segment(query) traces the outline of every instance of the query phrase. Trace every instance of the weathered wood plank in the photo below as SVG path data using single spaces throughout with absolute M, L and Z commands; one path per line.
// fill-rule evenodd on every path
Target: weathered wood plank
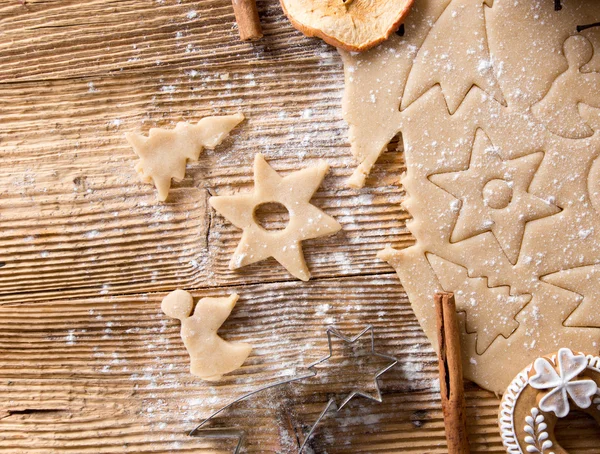
M 377 350 L 400 357 L 401 364 L 384 375 L 380 383 L 385 399 L 381 405 L 361 398 L 353 402 L 336 417 L 326 418 L 313 444 L 317 452 L 370 452 L 445 453 L 445 440 L 439 400 L 435 357 L 416 321 L 404 293 L 393 275 L 315 280 L 311 285 L 294 282 L 261 284 L 195 291 L 197 297 L 241 291 L 240 302 L 220 333 L 228 339 L 250 341 L 255 349 L 245 366 L 215 386 L 199 381 L 188 373 L 189 362 L 178 332 L 178 324 L 160 313 L 161 294 L 102 297 L 39 303 L 6 304 L 0 307 L 0 405 L 6 413 L 0 420 L 0 452 L 61 452 L 68 449 L 84 452 L 215 452 L 215 441 L 191 438 L 185 435 L 198 421 L 231 399 L 322 357 L 326 352 L 325 325 L 334 324 L 348 334 L 358 332 L 366 323 L 375 326 Z M 227 416 L 227 424 L 248 430 L 250 452 L 278 452 L 283 448 L 279 445 L 282 420 L 288 421 L 290 440 L 300 439 L 335 389 L 346 389 L 348 376 L 337 377 L 335 367 L 321 372 L 332 381 L 302 385 L 300 393 L 277 394 L 276 398 L 287 403 L 279 413 L 268 399 L 255 399 Z M 472 385 L 468 386 L 469 428 L 473 452 L 502 452 L 497 426 L 498 398 Z M 594 453 L 595 439 L 568 438 L 585 453 Z M 231 441 L 220 444 L 224 453 Z M 582 422 L 574 422 L 583 431 Z
M 0 0 L 0 349 L 0 453 L 232 452 L 231 440 L 220 443 L 186 436 L 197 421 L 230 399 L 321 357 L 325 349 L 324 326 L 331 323 L 353 333 L 369 322 L 376 327 L 378 349 L 399 356 L 402 364 L 382 378 L 383 404 L 358 399 L 321 426 L 313 445 L 316 452 L 395 452 L 440 454 L 446 452 L 442 418 L 437 394 L 435 358 L 393 273 L 374 256 L 386 243 L 400 248 L 413 241 L 405 226 L 406 213 L 399 206 L 403 193 L 398 181 L 405 164 L 394 146 L 381 158 L 363 191 L 342 189 L 353 168 L 340 106 L 343 75 L 337 52 L 317 40 L 301 37 L 283 16 L 277 1 L 258 1 L 266 38 L 257 44 L 239 43 L 229 0 L 104 1 Z M 209 195 L 251 190 L 251 164 L 255 152 L 264 152 L 275 168 L 285 174 L 326 158 L 333 168 L 313 202 L 338 219 L 345 229 L 338 235 L 305 243 L 305 255 L 315 278 L 307 284 L 293 280 L 272 260 L 234 273 L 226 268 L 240 233 L 206 206 Z M 256 350 L 243 368 L 212 387 L 188 375 L 189 362 L 175 323 L 159 313 L 160 293 L 177 287 L 192 289 L 197 297 L 236 291 L 242 295 L 238 306 L 221 331 L 226 338 L 251 342 Z M 193 121 L 205 115 L 230 113 L 242 110 L 249 118 L 218 150 L 207 152 L 174 187 L 167 204 L 156 204 L 153 188 L 139 183 L 133 169 L 135 157 L 123 138 L 126 131 L 173 126 L 178 120 Z M 227 419 L 249 430 L 251 452 L 281 452 L 298 443 L 329 397 L 326 386 L 309 384 L 300 403 L 289 394 L 282 412 L 260 399 Z M 471 385 L 467 392 L 472 452 L 503 453 L 496 426 L 497 398 Z M 589 454 L 597 448 L 592 430 L 581 417 L 565 435 L 565 447 Z
M 407 214 L 398 206 L 403 193 L 396 183 L 404 167 L 401 154 L 388 152 L 372 178 L 373 187 L 362 192 L 341 189 L 352 168 L 340 112 L 341 71 L 335 53 L 327 65 L 315 65 L 315 57 L 282 65 L 273 63 L 267 72 L 248 66 L 241 67 L 224 80 L 214 74 L 198 78 L 206 89 L 197 90 L 196 78 L 189 76 L 170 92 L 163 91 L 189 70 L 181 67 L 151 69 L 144 72 L 123 72 L 94 85 L 92 92 L 86 80 L 0 85 L 0 105 L 4 134 L 0 149 L 10 171 L 0 176 L 0 208 L 3 224 L 0 246 L 4 267 L 0 269 L 0 301 L 43 299 L 160 290 L 177 286 L 188 288 L 291 279 L 284 269 L 270 261 L 234 273 L 226 267 L 241 233 L 205 206 L 208 195 L 252 190 L 251 165 L 255 152 L 264 152 L 277 170 L 286 173 L 313 164 L 316 159 L 326 158 L 333 168 L 313 202 L 338 218 L 345 230 L 334 237 L 306 242 L 305 256 L 315 277 L 385 272 L 389 267 L 375 259 L 375 252 L 389 243 L 399 247 L 412 241 L 404 223 Z M 250 117 L 219 150 L 205 153 L 198 164 L 191 164 L 185 181 L 175 184 L 168 204 L 156 203 L 152 186 L 139 183 L 133 168 L 136 158 L 124 139 L 124 132 L 158 126 L 170 127 L 180 119 L 194 120 L 209 114 L 241 110 Z M 191 111 L 189 105 L 204 106 Z
M 326 350 L 324 327 L 330 322 L 351 334 L 370 322 L 376 327 L 377 345 L 380 350 L 404 355 L 403 365 L 381 383 L 384 390 L 414 403 L 410 393 L 435 393 L 423 388 L 435 378 L 434 358 L 393 274 L 379 278 L 363 277 L 318 280 L 307 285 L 289 282 L 197 291 L 196 296 L 223 294 L 236 290 L 242 294 L 234 313 L 221 330 L 225 338 L 251 342 L 256 349 L 244 367 L 214 387 L 193 378 L 188 372 L 189 362 L 178 333 L 178 324 L 160 313 L 160 294 L 92 298 L 34 303 L 6 304 L 0 307 L 0 402 L 9 415 L 0 420 L 0 432 L 10 447 L 24 449 L 37 446 L 69 447 L 85 452 L 114 452 L 127 442 L 129 452 L 149 452 L 151 443 L 157 442 L 160 450 L 173 439 L 184 446 L 198 448 L 198 442 L 183 436 L 201 417 L 233 397 L 322 357 Z M 269 443 L 276 443 L 277 426 L 271 420 Z M 307 386 L 306 394 L 311 402 L 319 402 L 319 397 Z M 297 412 L 294 408 L 316 410 L 316 403 L 306 407 L 295 402 L 290 411 Z M 358 424 L 357 416 L 348 414 L 349 424 Z M 389 414 L 389 425 L 397 424 Z
M 437 396 L 435 358 L 415 319 L 404 294 L 393 275 L 382 276 L 316 280 L 309 285 L 292 282 L 245 286 L 235 311 L 221 331 L 226 339 L 250 341 L 256 349 L 246 365 L 214 387 L 195 379 L 188 373 L 189 361 L 178 334 L 178 324 L 159 313 L 161 294 L 90 298 L 39 303 L 6 304 L 0 307 L 0 402 L 8 414 L 0 420 L 0 452 L 42 449 L 75 449 L 80 452 L 160 452 L 180 446 L 182 452 L 207 446 L 207 441 L 186 438 L 185 433 L 204 416 L 232 398 L 320 358 L 326 353 L 325 324 L 334 324 L 348 334 L 358 332 L 367 322 L 376 327 L 376 349 L 400 357 L 402 363 L 381 379 L 385 400 L 381 405 L 360 398 L 335 418 L 327 418 L 314 445 L 332 452 L 382 452 L 397 449 L 416 454 L 437 445 L 430 452 L 444 453 L 444 432 Z M 335 377 L 335 369 L 326 369 L 322 372 L 333 377 L 333 382 L 303 386 L 300 398 L 291 397 L 288 410 L 294 423 L 293 431 L 301 435 L 328 399 L 349 377 Z M 268 402 L 257 400 L 230 420 L 248 429 L 248 422 L 264 413 L 264 424 L 252 425 L 249 434 L 260 431 L 253 452 L 269 452 L 269 446 L 278 446 L 279 427 Z M 475 409 L 485 417 L 476 435 L 487 442 L 497 436 L 495 431 L 485 429 L 495 422 L 489 413 L 497 411 L 496 399 L 488 405 Z M 239 291 L 238 287 L 195 291 L 196 297 Z M 473 391 L 489 399 L 490 394 Z
M 239 41 L 231 5 L 221 0 L 204 0 L 200 2 L 168 0 L 158 2 L 127 0 L 108 2 L 100 0 L 81 2 L 70 0 L 60 2 L 27 0 L 25 5 L 8 0 L 0 2 L 0 19 L 4 33 L 8 36 L 0 45 L 0 77 L 3 81 L 24 80 L 44 81 L 110 73 L 163 64 L 167 65 L 184 61 L 192 61 L 207 68 L 214 68 L 232 60 L 251 62 L 255 60 L 295 60 L 313 54 L 315 48 L 323 50 L 328 48 L 315 39 L 308 47 L 307 40 L 294 30 L 284 17 L 278 2 L 264 1 L 258 3 L 266 38 L 255 44 L 243 43 Z
M 0 302 L 160 290 L 177 286 L 188 288 L 250 282 L 286 280 L 291 277 L 271 260 L 234 273 L 226 268 L 240 233 L 205 206 L 208 194 L 251 189 L 251 163 L 254 152 L 265 152 L 275 167 L 285 172 L 309 165 L 317 158 L 326 157 L 334 167 L 314 202 L 337 217 L 346 229 L 335 237 L 307 242 L 306 256 L 315 277 L 379 272 L 389 268 L 373 257 L 386 243 L 398 246 L 412 241 L 404 226 L 405 215 L 398 205 L 402 193 L 395 184 L 404 166 L 399 155 L 390 154 L 373 179 L 379 187 L 365 193 L 340 190 L 352 167 L 340 111 L 342 76 L 338 54 L 314 40 L 302 40 L 289 26 L 273 5 L 265 5 L 266 22 L 276 21 L 268 35 L 284 30 L 303 46 L 290 53 L 289 36 L 278 37 L 266 47 L 238 43 L 235 30 L 222 24 L 232 23 L 231 5 L 207 1 L 195 22 L 185 16 L 196 4 L 136 2 L 120 2 L 116 5 L 103 2 L 28 2 L 26 8 L 11 3 L 3 9 L 4 32 L 10 35 L 4 68 L 18 67 L 19 73 L 6 74 L 0 87 L 1 155 L 6 158 L 9 171 L 0 175 L 0 212 L 2 216 Z M 168 204 L 156 204 L 152 187 L 140 184 L 132 168 L 136 159 L 123 137 L 126 130 L 146 130 L 152 126 L 172 127 L 177 120 L 196 120 L 202 116 L 241 110 L 250 118 L 231 140 L 190 167 L 186 180 L 176 185 Z M 124 17 L 145 24 L 130 32 L 152 44 L 158 39 L 147 30 L 163 30 L 152 21 L 168 24 L 165 44 L 152 45 L 162 54 L 160 66 L 152 52 L 140 58 L 124 54 L 136 64 L 117 68 L 109 65 L 124 50 L 139 53 L 129 41 L 117 37 L 128 30 Z M 98 58 L 104 62 L 95 73 L 83 56 Z M 190 42 L 203 45 L 203 52 L 188 52 Z M 184 33 L 179 27 L 181 20 L 196 27 Z M 44 80 L 28 77 L 40 70 Z M 215 54 L 215 41 L 223 41 Z M 93 18 L 81 25 L 80 17 Z

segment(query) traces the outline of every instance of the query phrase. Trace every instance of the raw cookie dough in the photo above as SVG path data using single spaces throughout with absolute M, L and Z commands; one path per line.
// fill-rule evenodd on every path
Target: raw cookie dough
M 240 113 L 236 115 L 208 117 L 202 118 L 196 125 L 183 122 L 177 123 L 176 127 L 172 130 L 151 127 L 148 138 L 138 133 L 127 133 L 126 138 L 140 159 L 135 168 L 144 183 L 154 183 L 158 191 L 158 200 L 163 201 L 167 200 L 172 178 L 179 180 L 184 178 L 187 161 L 197 161 L 204 148 L 213 149 L 222 142 L 229 132 L 243 120 L 244 116 Z
M 255 188 L 253 193 L 211 197 L 209 201 L 212 207 L 237 227 L 243 230 L 242 237 L 229 265 L 232 270 L 273 257 L 294 276 L 306 282 L 311 277 L 302 252 L 301 241 L 333 234 L 341 229 L 340 223 L 309 202 L 318 188 L 329 168 L 325 161 L 316 166 L 301 170 L 282 177 L 266 162 L 262 154 L 257 154 L 254 161 L 254 174 Z M 260 204 L 279 203 L 289 211 L 289 222 L 285 229 L 277 231 L 264 230 L 255 219 L 255 210 Z
M 250 354 L 252 347 L 248 344 L 227 342 L 217 335 L 217 331 L 229 316 L 238 299 L 238 295 L 234 294 L 228 297 L 216 298 L 201 298 L 194 309 L 192 294 L 182 290 L 175 290 L 167 295 L 162 302 L 161 307 L 166 316 L 181 320 L 181 337 L 190 356 L 190 373 L 208 381 L 215 381 L 220 379 L 223 375 L 239 368 Z
M 597 297 L 600 263 L 600 120 L 598 80 L 600 76 L 600 27 L 577 33 L 577 25 L 600 21 L 600 2 L 570 0 L 557 12 L 552 1 L 474 0 L 416 0 L 405 24 L 405 33 L 360 56 L 343 53 L 346 78 L 344 113 L 349 125 L 353 152 L 361 163 L 350 183 L 360 187 L 379 154 L 393 137 L 401 132 L 407 170 L 401 181 L 408 195 L 402 204 L 414 218 L 406 224 L 417 240 L 415 246 L 399 251 L 388 248 L 379 255 L 395 267 L 423 328 L 431 340 L 435 340 L 434 292 L 454 291 L 463 323 L 464 375 L 486 388 L 500 393 L 523 367 L 542 355 L 563 346 L 593 353 L 600 351 L 600 304 Z
M 590 414 L 600 425 L 600 357 L 591 355 L 573 353 L 570 349 L 562 348 L 556 354 L 536 359 L 534 363 L 528 366 L 512 381 L 503 397 L 500 409 L 499 420 L 500 431 L 504 446 L 510 454 L 534 453 L 545 454 L 568 454 L 557 442 L 554 431 L 558 419 L 567 417 L 572 408 Z

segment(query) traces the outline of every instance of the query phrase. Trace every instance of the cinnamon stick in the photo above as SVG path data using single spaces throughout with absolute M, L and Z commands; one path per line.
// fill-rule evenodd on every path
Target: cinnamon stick
M 233 7 L 241 41 L 252 41 L 257 40 L 263 37 L 263 35 L 257 8 L 255 0 L 232 0 Z
M 448 449 L 448 454 L 466 454 L 470 452 L 466 428 L 466 415 L 460 339 L 454 296 L 452 293 L 437 293 L 434 298 L 435 302 L 438 333 L 439 367 L 441 397 Z

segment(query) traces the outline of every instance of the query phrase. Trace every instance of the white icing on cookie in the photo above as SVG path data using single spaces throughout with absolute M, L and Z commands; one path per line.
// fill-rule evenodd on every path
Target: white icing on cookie
M 598 385 L 592 380 L 575 380 L 579 374 L 585 370 L 588 365 L 587 358 L 583 354 L 575 355 L 568 349 L 560 349 L 557 356 L 558 364 L 558 373 L 548 360 L 544 358 L 538 358 L 534 363 L 534 370 L 536 374 L 529 379 L 529 384 L 537 390 L 550 390 L 540 401 L 540 409 L 546 412 L 553 412 L 560 418 L 564 418 L 570 412 L 569 398 L 573 399 L 576 405 L 581 408 L 589 408 L 591 404 L 591 397 L 598 391 Z
M 569 349 L 563 348 L 555 355 L 536 359 L 534 363 L 518 374 L 508 387 L 502 399 L 499 417 L 499 425 L 503 443 L 509 454 L 524 454 L 528 453 L 553 454 L 557 451 L 564 452 L 558 444 L 554 435 L 554 428 L 558 419 L 568 416 L 573 404 L 577 409 L 590 413 L 600 424 L 600 394 L 600 357 L 574 353 Z

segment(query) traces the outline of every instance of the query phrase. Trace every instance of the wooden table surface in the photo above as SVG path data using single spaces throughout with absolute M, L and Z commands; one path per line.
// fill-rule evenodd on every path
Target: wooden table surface
M 318 40 L 305 38 L 288 24 L 276 0 L 258 2 L 266 38 L 256 44 L 239 43 L 230 0 L 143 0 L 0 0 L 0 453 L 119 453 L 232 452 L 232 441 L 188 437 L 195 424 L 228 401 L 322 357 L 326 352 L 325 327 L 331 323 L 350 336 L 369 323 L 375 327 L 377 350 L 398 357 L 401 363 L 382 377 L 383 404 L 358 397 L 319 428 L 310 446 L 318 453 L 400 452 L 417 454 L 446 452 L 438 389 L 435 356 L 412 313 L 407 297 L 391 268 L 376 258 L 376 252 L 389 244 L 398 248 L 410 245 L 399 177 L 404 169 L 402 153 L 394 143 L 380 159 L 363 190 L 349 190 L 343 185 L 355 166 L 347 140 L 347 127 L 341 116 L 343 70 L 338 52 Z M 312 201 L 344 226 L 338 235 L 304 242 L 304 252 L 314 278 L 305 283 L 292 278 L 273 259 L 233 272 L 226 267 L 241 233 L 207 206 L 208 196 L 252 190 L 252 157 L 260 151 L 282 175 L 326 159 L 333 167 Z M 241 300 L 221 331 L 224 338 L 252 343 L 255 350 L 243 368 L 212 385 L 189 375 L 189 359 L 179 337 L 179 324 L 160 313 L 160 299 L 174 288 L 186 288 L 197 297 L 238 292 Z M 167 203 L 157 203 L 153 186 L 140 183 L 134 169 L 136 158 L 123 136 L 128 131 L 147 132 L 150 127 L 171 127 L 178 121 L 196 121 L 203 116 L 240 112 L 249 118 L 220 146 L 189 165 L 185 180 L 175 183 Z M 224 421 L 248 432 L 247 449 L 253 452 L 293 452 L 337 385 L 304 386 L 289 394 L 254 400 Z M 503 453 L 497 426 L 498 398 L 468 383 L 468 417 L 472 452 Z M 587 419 L 571 420 L 563 431 L 564 445 L 582 453 L 598 453 Z M 340 388 L 353 374 L 338 377 Z

